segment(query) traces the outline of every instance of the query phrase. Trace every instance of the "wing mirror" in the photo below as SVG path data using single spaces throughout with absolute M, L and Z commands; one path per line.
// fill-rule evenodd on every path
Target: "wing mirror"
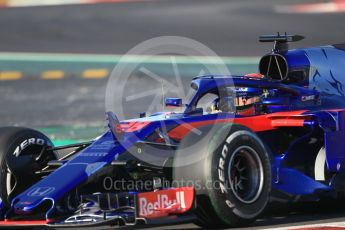
M 165 98 L 165 106 L 168 107 L 181 107 L 183 106 L 182 101 L 182 99 L 180 98 Z

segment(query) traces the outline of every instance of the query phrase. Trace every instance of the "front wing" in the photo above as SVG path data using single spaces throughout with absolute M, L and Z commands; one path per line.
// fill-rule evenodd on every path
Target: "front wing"
M 195 208 L 195 192 L 193 187 L 182 187 L 180 188 L 171 188 L 142 193 L 132 192 L 113 194 L 95 194 L 82 197 L 83 201 L 90 201 L 85 205 L 75 214 L 65 218 L 33 220 L 19 220 L 15 218 L 7 218 L 0 222 L 0 228 L 16 228 L 51 227 L 57 228 L 62 227 L 84 227 L 105 226 L 126 225 L 149 224 L 174 218 L 178 218 L 179 215 L 186 214 Z

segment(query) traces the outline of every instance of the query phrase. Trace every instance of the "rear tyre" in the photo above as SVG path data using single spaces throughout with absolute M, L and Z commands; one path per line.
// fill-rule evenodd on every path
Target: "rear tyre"
M 16 127 L 1 127 L 0 130 L 0 197 L 5 207 L 9 207 L 11 201 L 14 197 L 22 192 L 40 179 L 41 177 L 35 173 L 45 167 L 50 160 L 57 159 L 54 152 L 41 151 L 48 147 L 53 146 L 52 142 L 43 134 L 35 130 L 26 128 Z
M 198 142 L 203 137 L 192 132 L 184 138 L 175 157 L 173 174 L 175 182 L 183 186 L 193 184 L 197 194 L 197 208 L 196 213 L 197 217 L 196 224 L 205 227 L 238 227 L 247 225 L 255 220 L 262 212 L 268 202 L 271 189 L 271 166 L 268 152 L 259 137 L 248 129 L 242 126 L 233 124 L 217 124 L 213 126 L 207 126 L 200 129 L 201 132 L 209 137 L 206 141 Z M 188 165 L 183 164 L 187 156 L 197 152 L 200 160 Z

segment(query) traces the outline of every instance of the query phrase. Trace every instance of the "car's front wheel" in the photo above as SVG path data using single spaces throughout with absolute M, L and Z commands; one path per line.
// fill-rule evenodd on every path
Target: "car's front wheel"
M 257 218 L 262 212 L 268 202 L 271 189 L 271 167 L 269 153 L 257 135 L 246 128 L 242 126 L 233 124 L 223 125 L 218 124 L 212 127 L 207 127 L 203 128 L 205 133 L 211 132 L 210 139 L 194 146 L 190 143 L 196 143 L 202 137 L 192 132 L 185 137 L 181 144 L 180 149 L 177 153 L 174 160 L 174 179 L 178 181 L 185 181 L 189 183 L 193 180 L 197 195 L 197 207 L 196 214 L 198 218 L 196 223 L 204 227 L 237 227 L 249 224 Z M 199 152 L 198 158 L 201 159 L 189 165 L 183 164 L 185 158 L 193 152 Z
M 12 199 L 17 195 L 39 180 L 42 177 L 37 173 L 45 167 L 50 160 L 56 159 L 55 152 L 52 151 L 48 152 L 44 150 L 52 146 L 52 143 L 48 137 L 38 131 L 32 129 L 17 127 L 2 127 L 0 130 L 0 197 L 4 205 L 8 207 Z

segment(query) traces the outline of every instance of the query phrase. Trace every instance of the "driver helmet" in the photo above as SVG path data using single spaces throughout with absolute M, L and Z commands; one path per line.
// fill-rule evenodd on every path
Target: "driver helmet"
M 260 102 L 262 93 L 263 95 L 263 90 L 259 88 L 243 87 L 239 87 L 241 88 L 235 88 L 235 92 L 236 96 L 234 103 L 234 104 L 236 108 L 236 113 L 242 115 L 255 115 L 256 110 L 255 109 L 255 104 Z
M 235 113 L 241 115 L 255 115 L 255 104 L 261 100 L 261 95 L 263 94 L 263 90 L 258 88 L 244 87 L 230 87 L 226 89 L 225 95 L 221 95 L 221 96 L 213 100 L 210 106 L 210 112 L 230 112 Z

